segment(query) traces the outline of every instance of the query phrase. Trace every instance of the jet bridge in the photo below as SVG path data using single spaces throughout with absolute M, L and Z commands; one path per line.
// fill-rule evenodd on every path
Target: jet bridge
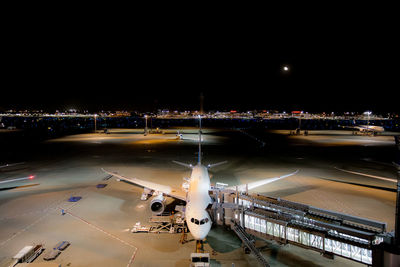
M 225 189 L 212 189 L 209 194 L 215 200 L 209 211 L 214 221 L 219 225 L 224 225 L 229 227 L 237 233 L 242 233 L 239 236 L 247 247 L 254 252 L 260 263 L 264 265 L 263 259 L 259 259 L 259 253 L 253 251 L 250 243 L 246 241 L 245 234 L 266 240 L 274 240 L 281 244 L 289 244 L 320 252 L 323 256 L 333 259 L 335 255 L 372 266 L 387 266 L 384 262 L 384 255 L 393 241 L 392 233 L 386 233 L 386 223 L 376 221 L 318 208 L 277 198 L 267 197 L 262 195 Z M 398 260 L 396 252 L 393 256 Z

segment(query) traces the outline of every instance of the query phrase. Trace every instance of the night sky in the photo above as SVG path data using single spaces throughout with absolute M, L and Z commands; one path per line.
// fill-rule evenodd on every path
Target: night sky
M 199 95 L 204 94 L 204 110 L 241 110 L 264 109 L 323 111 L 400 111 L 399 101 L 400 97 L 398 57 L 399 53 L 394 21 L 390 14 L 370 12 L 361 14 L 345 13 L 319 14 L 313 18 L 305 14 L 294 18 L 267 19 L 260 14 L 244 18 L 236 14 L 222 20 L 214 13 L 213 18 L 205 17 L 200 21 L 189 21 L 171 17 L 167 20 L 138 19 L 114 16 L 110 19 L 104 14 L 89 19 L 86 13 L 73 16 L 34 17 L 31 21 L 14 19 L 5 24 L 3 35 L 2 64 L 2 83 L 0 109 L 13 108 L 32 108 L 48 110 L 76 108 L 82 110 L 120 109 L 152 111 L 159 109 L 199 109 Z M 281 70 L 285 64 L 291 69 L 286 73 Z

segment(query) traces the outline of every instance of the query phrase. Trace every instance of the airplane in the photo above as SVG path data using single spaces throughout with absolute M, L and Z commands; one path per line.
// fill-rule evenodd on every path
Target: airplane
M 117 180 L 122 181 L 143 187 L 144 191 L 141 199 L 145 201 L 152 192 L 154 196 L 150 203 L 150 208 L 153 213 L 157 215 L 161 214 L 164 210 L 165 206 L 165 196 L 169 196 L 186 202 L 185 213 L 185 217 L 187 225 L 194 239 L 201 242 L 207 237 L 212 225 L 212 220 L 206 209 L 213 201 L 209 194 L 211 186 L 208 170 L 214 167 L 220 166 L 228 161 L 205 165 L 202 164 L 201 149 L 201 116 L 199 116 L 199 128 L 198 159 L 195 165 L 174 161 L 172 162 L 191 169 L 191 174 L 190 178 L 184 178 L 185 181 L 182 186 L 182 189 L 174 188 L 170 186 L 158 184 L 153 182 L 143 180 L 136 178 L 129 178 L 114 172 L 107 171 L 102 169 L 104 172 L 117 178 Z M 296 174 L 298 171 L 297 169 L 295 172 L 278 177 L 266 179 L 246 184 L 240 185 L 237 188 L 243 190 L 246 188 L 250 190 L 258 187 Z M 235 189 L 235 186 L 227 189 Z
M 177 131 L 176 138 L 178 140 L 183 140 L 183 135 L 184 134 L 180 133 L 180 131 Z
M 365 132 L 380 133 L 385 131 L 383 127 L 381 126 L 361 125 L 357 125 L 353 127 L 361 132 Z
M 353 126 L 343 126 L 343 128 L 347 128 L 356 130 L 364 134 L 371 134 L 376 135 L 376 134 L 384 132 L 386 130 L 381 126 L 369 125 L 369 120 L 367 125 L 355 125 L 355 121 L 353 119 Z

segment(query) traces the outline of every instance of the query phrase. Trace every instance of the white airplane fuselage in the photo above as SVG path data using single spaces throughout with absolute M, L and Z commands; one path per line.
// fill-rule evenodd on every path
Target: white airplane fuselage
M 355 128 L 359 129 L 362 132 L 384 132 L 384 128 L 380 126 L 363 125 L 360 125 Z
M 210 230 L 212 222 L 210 217 L 206 209 L 208 205 L 212 203 L 211 197 L 209 195 L 210 184 L 210 180 L 207 168 L 199 163 L 192 168 L 191 176 L 189 182 L 189 186 L 187 196 L 185 216 L 188 227 L 193 237 L 197 240 L 202 240 L 206 237 Z

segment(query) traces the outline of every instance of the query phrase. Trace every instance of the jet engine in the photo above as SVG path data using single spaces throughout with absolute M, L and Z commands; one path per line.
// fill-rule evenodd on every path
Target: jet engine
M 165 199 L 163 195 L 161 194 L 159 194 L 153 198 L 150 203 L 150 208 L 154 215 L 159 215 L 164 211 L 165 207 Z

